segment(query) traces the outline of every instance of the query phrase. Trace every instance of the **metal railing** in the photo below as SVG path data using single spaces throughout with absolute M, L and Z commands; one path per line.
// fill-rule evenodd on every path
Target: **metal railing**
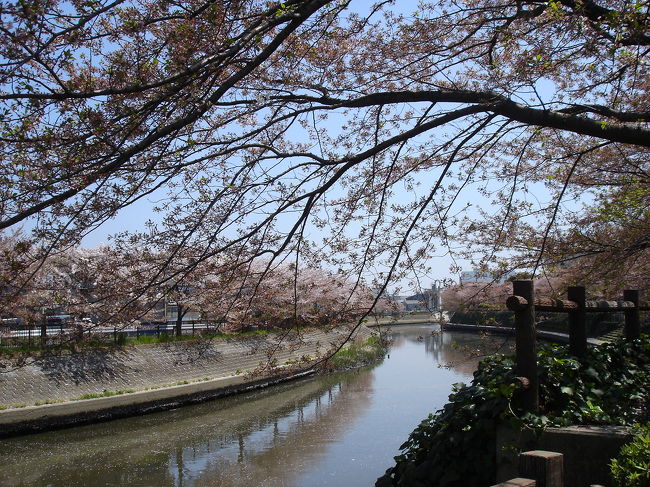
M 47 326 L 44 334 L 42 328 L 24 328 L 18 329 L 14 328 L 7 330 L 0 335 L 0 345 L 7 347 L 20 347 L 26 339 L 30 346 L 36 340 L 45 338 L 48 344 L 63 340 L 68 338 L 72 339 L 75 335 L 79 338 L 98 338 L 105 341 L 107 337 L 116 342 L 122 337 L 127 338 L 138 338 L 142 336 L 155 336 L 159 339 L 162 335 L 175 336 L 177 328 L 175 323 L 161 323 L 154 325 L 130 325 L 120 326 L 84 325 L 84 327 L 60 325 Z M 216 323 L 193 322 L 182 324 L 182 335 L 192 335 L 210 333 L 216 333 L 223 329 L 225 323 Z

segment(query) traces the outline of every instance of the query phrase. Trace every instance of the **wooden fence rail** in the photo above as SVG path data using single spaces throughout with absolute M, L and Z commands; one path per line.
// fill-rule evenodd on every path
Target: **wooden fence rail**
M 530 280 L 515 280 L 513 284 L 513 295 L 506 300 L 506 305 L 515 315 L 516 373 L 522 378 L 527 386 L 520 398 L 521 406 L 529 411 L 536 411 L 538 407 L 538 392 L 535 311 L 559 312 L 568 313 L 569 320 L 569 349 L 574 356 L 581 358 L 586 355 L 587 347 L 586 312 L 623 312 L 625 317 L 625 338 L 629 341 L 640 337 L 640 310 L 650 310 L 647 306 L 640 306 L 640 292 L 636 290 L 624 290 L 623 300 L 610 300 L 586 301 L 586 288 L 582 286 L 569 287 L 566 299 L 539 298 L 535 296 L 534 283 Z
M 539 297 L 535 297 L 534 302 L 535 309 L 538 311 L 557 312 L 567 312 L 577 310 L 580 306 L 578 302 L 567 299 L 559 299 Z M 601 300 L 597 301 L 585 301 L 584 306 L 586 312 L 619 312 L 631 309 L 636 307 L 635 303 L 631 301 L 618 301 Z M 513 295 L 506 300 L 506 305 L 510 310 L 515 311 L 523 307 L 527 306 L 528 302 L 521 296 Z M 644 308 L 640 307 L 641 311 Z

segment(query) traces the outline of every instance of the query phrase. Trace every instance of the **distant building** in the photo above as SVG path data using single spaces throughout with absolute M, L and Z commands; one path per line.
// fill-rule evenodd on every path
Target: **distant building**
M 426 310 L 428 298 L 425 293 L 422 293 L 411 296 L 405 297 L 401 297 L 401 301 L 404 307 L 404 311 L 424 311 Z
M 168 323 L 175 323 L 178 318 L 178 304 L 174 301 L 169 300 L 163 303 L 165 320 Z M 197 311 L 191 310 L 182 311 L 182 322 L 187 322 L 189 323 L 201 320 L 201 313 Z
M 434 281 L 428 294 L 428 306 L 430 310 L 434 311 L 438 311 L 442 309 L 442 291 L 445 289 L 444 282 Z
M 442 307 L 442 296 L 441 294 L 445 287 L 444 281 L 435 280 L 430 289 L 423 290 L 421 293 L 406 297 L 400 297 L 400 300 L 403 304 L 405 311 L 439 311 Z
M 470 271 L 465 271 L 461 272 L 460 279 L 461 284 L 465 283 L 476 282 L 491 282 L 495 280 L 485 273 L 477 270 L 472 270 Z
M 407 312 L 430 311 L 440 310 L 442 305 L 441 298 L 441 293 L 446 287 L 445 280 L 435 280 L 430 289 L 426 289 L 417 294 L 411 295 L 405 295 L 391 294 L 385 290 L 382 294 L 383 298 L 399 304 L 402 311 Z M 379 294 L 379 289 L 373 289 L 373 296 Z

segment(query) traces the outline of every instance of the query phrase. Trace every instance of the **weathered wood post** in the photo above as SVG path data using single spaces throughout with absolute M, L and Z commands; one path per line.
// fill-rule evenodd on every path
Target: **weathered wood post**
M 569 312 L 569 344 L 570 352 L 575 356 L 579 358 L 584 358 L 587 351 L 586 313 L 585 311 L 586 291 L 584 286 L 570 286 L 568 290 L 567 296 L 570 301 L 574 301 L 578 304 L 578 308 Z
M 520 454 L 519 459 L 519 474 L 523 477 L 536 479 L 536 487 L 563 487 L 564 483 L 563 454 L 559 453 L 546 451 L 531 451 Z
M 522 304 L 515 311 L 516 357 L 516 372 L 518 376 L 525 377 L 529 382 L 528 387 L 520 394 L 520 404 L 526 411 L 537 412 L 539 404 L 538 391 L 535 315 L 534 298 L 534 285 L 532 280 L 514 280 L 513 285 L 513 294 L 526 299 L 526 304 Z
M 627 341 L 636 339 L 640 337 L 640 312 L 639 308 L 640 302 L 640 294 L 638 290 L 624 290 L 623 299 L 626 301 L 630 301 L 634 303 L 635 307 L 631 309 L 627 309 L 624 311 L 625 321 L 625 337 Z

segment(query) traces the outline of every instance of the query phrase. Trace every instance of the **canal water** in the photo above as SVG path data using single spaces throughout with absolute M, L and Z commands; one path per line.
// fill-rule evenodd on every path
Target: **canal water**
M 0 486 L 188 486 L 338 486 L 342 487 L 369 486 L 391 465 L 399 447 L 422 419 L 444 405 L 454 383 L 469 381 L 481 355 L 492 353 L 496 348 L 507 353 L 509 345 L 504 338 L 486 339 L 470 334 L 440 332 L 437 326 L 402 326 L 392 327 L 393 346 L 382 362 L 371 367 L 303 380 L 255 392 L 160 413 L 71 429 L 0 440 Z

